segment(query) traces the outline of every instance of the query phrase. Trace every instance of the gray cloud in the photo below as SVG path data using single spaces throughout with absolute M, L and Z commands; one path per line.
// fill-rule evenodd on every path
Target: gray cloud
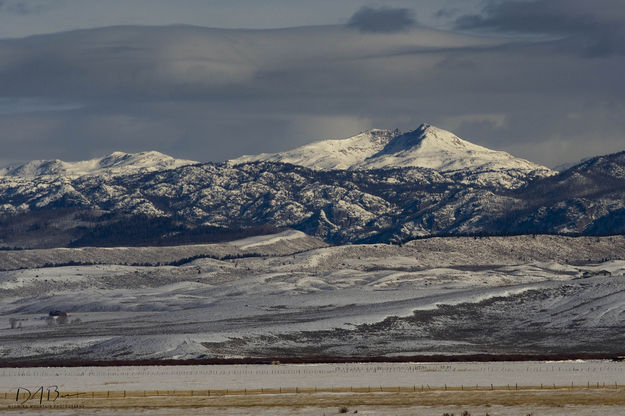
M 61 4 L 62 0 L 28 0 L 30 1 L 22 0 L 0 0 L 0 12 L 4 12 L 21 15 L 28 15 L 40 13 Z
M 395 8 L 383 7 L 379 8 L 363 7 L 352 15 L 347 24 L 348 27 L 364 32 L 383 33 L 392 33 L 405 31 L 416 25 L 416 19 L 412 10 L 405 8 Z
M 622 150 L 625 133 L 625 85 L 621 79 L 625 68 L 625 57 L 617 54 L 595 61 L 562 51 L 562 44 L 546 41 L 519 41 L 430 30 L 420 27 L 402 33 L 364 34 L 340 26 L 308 27 L 274 30 L 223 30 L 184 26 L 158 27 L 127 27 L 86 30 L 0 41 L 0 141 L 5 159 L 57 158 L 75 160 L 102 155 L 116 150 L 133 151 L 156 149 L 175 156 L 205 161 L 218 161 L 248 153 L 281 151 L 324 137 L 345 137 L 371 127 L 412 129 L 425 120 L 449 129 L 471 141 L 552 166 L 591 155 Z
M 561 43 L 568 49 L 577 50 L 590 57 L 603 57 L 615 54 L 625 54 L 625 9 L 621 0 L 542 0 L 520 1 L 498 1 L 492 0 L 487 3 L 481 15 L 463 15 L 456 20 L 456 27 L 462 29 L 474 29 L 544 35 L 566 36 L 566 41 Z
M 434 17 L 438 19 L 445 19 L 452 18 L 460 14 L 460 10 L 457 8 L 443 8 L 438 10 L 434 13 Z

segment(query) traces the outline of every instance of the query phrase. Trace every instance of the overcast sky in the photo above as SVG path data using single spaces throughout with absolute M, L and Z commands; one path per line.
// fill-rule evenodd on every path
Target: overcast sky
M 317 139 L 349 136 L 370 128 L 414 129 L 424 121 L 449 130 L 470 141 L 551 166 L 599 154 L 625 150 L 625 10 L 622 0 L 426 0 L 370 2 L 359 0 L 106 0 L 0 0 L 0 165 L 33 159 L 79 160 L 121 151 L 158 150 L 173 156 L 204 161 L 220 161 L 244 154 L 285 150 Z

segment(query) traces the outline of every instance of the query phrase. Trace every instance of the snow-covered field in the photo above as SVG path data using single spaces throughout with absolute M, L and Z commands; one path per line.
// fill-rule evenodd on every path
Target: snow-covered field
M 514 389 L 518 386 L 543 386 L 547 388 L 568 386 L 587 387 L 625 385 L 625 363 L 604 361 L 563 361 L 559 362 L 524 362 L 486 363 L 474 362 L 452 363 L 380 363 L 244 365 L 88 367 L 68 367 L 0 368 L 0 392 L 14 391 L 20 386 L 29 388 L 40 385 L 56 385 L 63 391 L 82 391 L 163 390 L 243 390 L 278 389 L 291 390 L 297 387 L 301 389 L 324 389 L 352 387 L 357 388 L 400 387 L 407 387 L 422 390 L 449 388 L 501 387 Z
M 567 353 L 590 352 L 622 353 L 625 336 L 622 323 L 625 309 L 625 266 L 622 237 L 572 238 L 541 236 L 419 240 L 403 246 L 375 245 L 327 247 L 300 233 L 289 231 L 280 234 L 253 238 L 220 245 L 192 246 L 197 256 L 205 246 L 208 256 L 221 251 L 221 258 L 199 258 L 177 266 L 134 266 L 119 264 L 32 268 L 0 272 L 0 360 L 47 359 L 102 360 L 252 357 L 412 355 L 439 353 Z M 168 248 L 122 249 L 92 249 L 92 260 L 117 251 L 123 263 L 131 264 L 125 251 L 135 250 L 147 259 L 157 260 Z M 25 263 L 39 262 L 47 250 L 19 251 Z M 178 247 L 170 261 L 186 257 L 185 248 Z M 85 255 L 86 249 L 65 250 L 66 256 Z M 67 312 L 67 318 L 49 318 L 49 311 Z

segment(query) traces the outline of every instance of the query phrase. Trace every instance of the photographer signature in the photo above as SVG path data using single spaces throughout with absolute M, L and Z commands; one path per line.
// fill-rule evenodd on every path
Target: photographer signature
M 44 402 L 54 402 L 60 398 L 74 397 L 85 393 L 66 394 L 62 395 L 59 391 L 57 385 L 53 385 L 49 386 L 37 386 L 36 390 L 32 390 L 25 387 L 18 387 L 16 393 L 16 402 L 20 402 L 20 406 L 32 400 L 38 400 L 40 405 Z

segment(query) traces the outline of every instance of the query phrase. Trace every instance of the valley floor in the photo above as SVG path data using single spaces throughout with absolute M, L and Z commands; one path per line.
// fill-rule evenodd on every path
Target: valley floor
M 529 236 L 477 238 L 437 238 L 415 241 L 402 246 L 380 245 L 354 245 L 330 247 L 302 234 L 288 231 L 279 235 L 257 237 L 219 245 L 145 249 L 64 249 L 0 252 L 0 313 L 0 360 L 113 360 L 254 357 L 354 357 L 441 354 L 545 354 L 596 353 L 620 354 L 625 351 L 625 238 Z M 57 257 L 85 265 L 42 267 L 44 262 Z M 67 316 L 49 317 L 49 311 L 67 312 Z

